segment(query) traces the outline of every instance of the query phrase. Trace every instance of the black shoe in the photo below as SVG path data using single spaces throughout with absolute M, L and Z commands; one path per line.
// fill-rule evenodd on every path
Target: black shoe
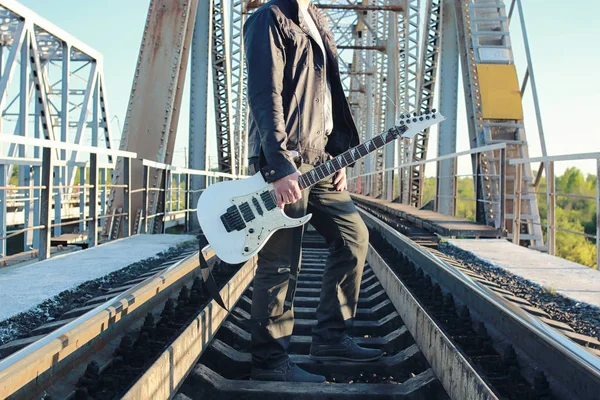
M 280 365 L 272 369 L 263 369 L 252 367 L 251 374 L 251 380 L 272 381 L 301 382 L 317 383 L 321 383 L 326 381 L 325 377 L 323 376 L 312 374 L 302 369 L 288 359 Z
M 310 355 L 313 360 L 326 361 L 342 360 L 347 361 L 371 361 L 379 359 L 383 354 L 382 350 L 365 348 L 359 346 L 348 336 L 344 336 L 339 343 L 329 344 L 325 344 L 311 343 Z

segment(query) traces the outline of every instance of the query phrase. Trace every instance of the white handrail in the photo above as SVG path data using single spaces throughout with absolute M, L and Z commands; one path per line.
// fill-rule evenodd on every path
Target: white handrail
M 137 158 L 137 153 L 133 152 L 118 150 L 104 148 L 92 146 L 80 145 L 63 142 L 58 141 L 26 137 L 12 134 L 6 134 L 2 133 L 0 136 L 0 142 L 4 142 L 50 148 L 78 151 L 89 153 L 104 154 L 112 156 L 118 156 L 132 158 Z
M 243 175 L 235 175 L 227 173 L 218 172 L 192 169 L 170 165 L 145 159 L 142 159 L 142 165 L 160 169 L 165 169 L 177 173 L 183 173 L 192 175 L 196 175 L 216 177 L 221 177 L 235 179 L 245 178 L 249 176 Z
M 512 165 L 523 164 L 527 163 L 538 162 L 561 161 L 587 160 L 590 159 L 600 159 L 600 152 L 595 152 L 593 153 L 586 153 L 570 154 L 551 156 L 544 157 L 524 158 L 513 159 L 508 162 Z
M 431 159 L 408 163 L 402 164 L 398 166 L 377 171 L 354 176 L 347 179 L 355 179 L 359 177 L 367 176 L 377 174 L 384 172 L 388 172 L 400 169 L 417 165 L 421 165 L 433 162 L 442 161 L 442 160 L 451 159 L 461 156 L 468 155 L 490 151 L 497 150 L 501 150 L 506 148 L 506 143 L 501 143 L 497 144 L 484 146 L 469 150 L 467 150 L 450 154 Z

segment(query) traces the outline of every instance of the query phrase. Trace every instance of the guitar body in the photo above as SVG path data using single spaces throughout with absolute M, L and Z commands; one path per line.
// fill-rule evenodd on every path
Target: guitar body
M 298 219 L 289 218 L 277 205 L 273 197 L 274 190 L 273 185 L 265 182 L 261 174 L 257 173 L 251 178 L 232 181 L 225 181 L 211 185 L 203 191 L 197 204 L 197 217 L 203 233 L 218 257 L 225 262 L 232 264 L 242 263 L 256 254 L 266 243 L 271 236 L 278 230 L 300 226 L 308 222 L 312 218 L 310 214 Z

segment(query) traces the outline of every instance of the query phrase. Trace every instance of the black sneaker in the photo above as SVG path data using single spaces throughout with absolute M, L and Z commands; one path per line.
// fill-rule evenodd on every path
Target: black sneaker
M 379 359 L 383 354 L 382 350 L 365 348 L 361 347 L 354 342 L 353 339 L 346 335 L 342 339 L 339 343 L 331 344 L 325 344 L 311 343 L 310 356 L 313 360 L 326 361 L 344 360 L 345 361 L 373 361 Z
M 321 383 L 326 381 L 325 377 L 323 376 L 312 374 L 300 368 L 290 360 L 287 360 L 280 365 L 272 369 L 263 369 L 252 367 L 251 374 L 251 380 L 272 381 L 301 382 L 317 383 Z

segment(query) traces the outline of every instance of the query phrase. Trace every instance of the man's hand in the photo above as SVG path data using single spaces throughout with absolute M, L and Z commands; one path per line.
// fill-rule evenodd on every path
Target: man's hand
M 301 174 L 297 171 L 293 173 L 273 182 L 274 187 L 278 204 L 279 207 L 283 209 L 286 204 L 292 204 L 301 199 L 302 197 L 302 193 L 299 187 L 298 183 L 298 179 Z
M 336 175 L 333 183 L 338 191 L 343 191 L 347 189 L 346 169 L 344 168 L 343 168 L 338 171 Z

